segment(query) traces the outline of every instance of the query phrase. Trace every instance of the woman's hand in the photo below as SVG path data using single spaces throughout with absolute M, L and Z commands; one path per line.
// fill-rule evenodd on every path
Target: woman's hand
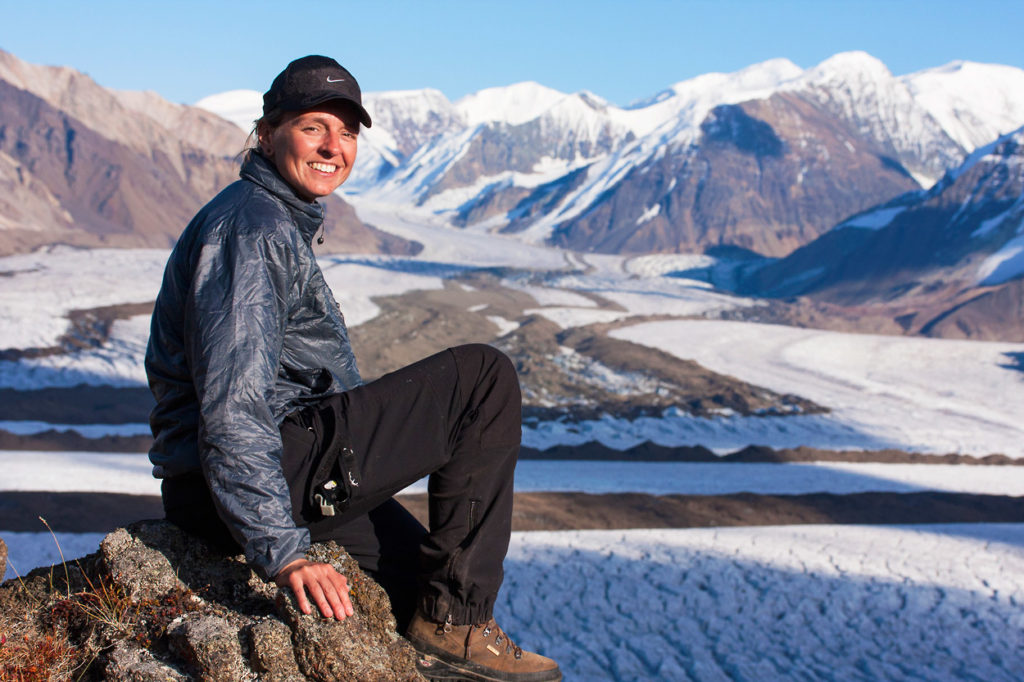
M 307 592 L 325 618 L 334 618 L 340 621 L 353 614 L 346 577 L 337 572 L 330 564 L 311 562 L 305 559 L 298 559 L 286 565 L 275 577 L 275 583 L 281 587 L 290 587 L 296 596 L 300 610 L 308 615 L 312 610 Z

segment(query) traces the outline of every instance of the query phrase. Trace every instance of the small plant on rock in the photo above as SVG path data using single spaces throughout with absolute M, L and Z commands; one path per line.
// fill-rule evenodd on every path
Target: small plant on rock
M 34 630 L 29 633 L 25 633 L 19 638 L 0 635 L 0 680 L 15 682 L 47 682 L 51 680 L 73 679 L 73 673 L 79 666 L 80 655 L 78 649 L 70 643 L 66 634 L 58 631 L 44 633 Z

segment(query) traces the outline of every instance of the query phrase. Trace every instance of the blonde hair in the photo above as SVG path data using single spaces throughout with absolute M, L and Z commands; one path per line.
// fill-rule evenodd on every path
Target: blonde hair
M 246 162 L 250 160 L 253 153 L 261 153 L 259 137 L 259 130 L 262 125 L 266 124 L 271 131 L 279 125 L 284 117 L 284 112 L 280 111 L 275 111 L 268 115 L 266 114 L 255 120 L 251 129 L 247 136 L 242 149 L 237 156 L 242 162 Z

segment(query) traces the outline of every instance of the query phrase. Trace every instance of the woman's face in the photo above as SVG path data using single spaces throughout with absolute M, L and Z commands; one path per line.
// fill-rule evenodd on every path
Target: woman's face
M 287 113 L 278 125 L 272 128 L 264 124 L 259 135 L 259 142 L 264 155 L 273 161 L 278 171 L 300 197 L 308 201 L 331 194 L 348 178 L 356 157 L 359 126 L 358 117 L 346 106 L 336 102 L 329 102 L 305 111 Z

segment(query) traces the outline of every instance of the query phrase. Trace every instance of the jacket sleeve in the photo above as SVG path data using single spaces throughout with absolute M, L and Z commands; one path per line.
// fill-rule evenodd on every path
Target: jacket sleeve
M 296 255 L 289 245 L 272 234 L 228 234 L 223 240 L 202 246 L 185 309 L 185 335 L 187 352 L 200 407 L 199 446 L 200 462 L 221 516 L 244 549 L 247 562 L 266 579 L 272 578 L 289 562 L 304 555 L 309 546 L 309 532 L 294 525 L 287 483 L 281 466 L 282 440 L 271 406 L 289 311 L 290 294 L 298 276 Z

